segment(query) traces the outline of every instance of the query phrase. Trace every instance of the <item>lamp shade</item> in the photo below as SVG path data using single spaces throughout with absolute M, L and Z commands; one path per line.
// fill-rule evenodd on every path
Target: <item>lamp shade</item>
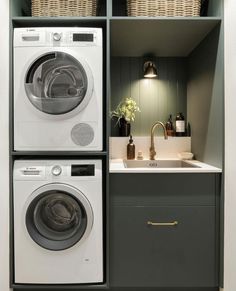
M 147 78 L 153 78 L 157 77 L 157 69 L 154 63 L 150 61 L 148 61 L 144 63 L 144 77 Z

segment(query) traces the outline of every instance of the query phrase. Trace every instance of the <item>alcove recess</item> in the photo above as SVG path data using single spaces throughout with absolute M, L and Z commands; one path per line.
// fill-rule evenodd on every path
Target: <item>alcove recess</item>
M 149 135 L 151 125 L 158 120 L 166 122 L 170 113 L 174 116 L 179 112 L 183 112 L 191 127 L 192 150 L 198 159 L 216 166 L 222 166 L 224 116 L 223 111 L 224 98 L 223 65 L 223 46 L 222 1 L 210 1 L 207 16 L 195 17 L 131 17 L 126 16 L 126 6 L 125 1 L 118 1 L 114 0 L 111 21 L 111 94 L 110 109 L 114 109 L 123 97 L 131 97 L 136 100 L 142 112 L 136 114 L 135 122 L 131 124 L 133 136 L 145 136 Z M 157 79 L 143 79 L 143 63 L 150 55 L 157 67 L 158 75 Z M 111 124 L 111 136 L 118 136 L 118 128 L 112 119 Z

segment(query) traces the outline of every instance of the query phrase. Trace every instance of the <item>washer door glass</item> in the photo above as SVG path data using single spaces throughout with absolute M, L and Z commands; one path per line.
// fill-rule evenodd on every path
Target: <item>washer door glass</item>
M 51 250 L 63 250 L 71 247 L 83 238 L 87 230 L 89 222 L 92 216 L 92 209 L 90 212 L 90 205 L 85 205 L 84 201 L 82 201 L 66 191 L 56 190 L 49 190 L 38 195 L 32 200 L 27 209 L 26 214 L 26 227 L 31 237 L 36 243 L 44 248 Z
M 62 52 L 51 52 L 42 56 L 31 65 L 26 75 L 25 86 L 26 93 L 31 103 L 39 110 L 46 113 L 54 115 L 63 114 L 67 113 L 78 107 L 85 98 L 88 87 L 88 77 L 84 68 L 80 62 L 69 54 Z

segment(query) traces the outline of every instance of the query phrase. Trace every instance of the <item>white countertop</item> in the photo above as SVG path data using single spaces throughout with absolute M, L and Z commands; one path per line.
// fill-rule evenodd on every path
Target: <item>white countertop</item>
M 109 172 L 112 173 L 221 173 L 222 169 L 206 164 L 196 160 L 188 160 L 187 162 L 191 164 L 195 165 L 198 167 L 186 168 L 155 168 L 157 167 L 151 168 L 126 168 L 124 164 L 122 159 L 111 159 L 110 162 Z M 174 160 L 178 160 L 180 159 L 176 159 Z M 157 161 L 158 163 L 158 158 Z M 175 159 L 170 159 L 173 160 Z

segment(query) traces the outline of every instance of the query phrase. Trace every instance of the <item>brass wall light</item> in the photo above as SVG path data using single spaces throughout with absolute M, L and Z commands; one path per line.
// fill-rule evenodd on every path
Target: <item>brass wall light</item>
M 144 64 L 143 68 L 144 72 L 144 77 L 147 78 L 153 78 L 157 77 L 157 69 L 155 65 L 152 61 L 146 61 Z

